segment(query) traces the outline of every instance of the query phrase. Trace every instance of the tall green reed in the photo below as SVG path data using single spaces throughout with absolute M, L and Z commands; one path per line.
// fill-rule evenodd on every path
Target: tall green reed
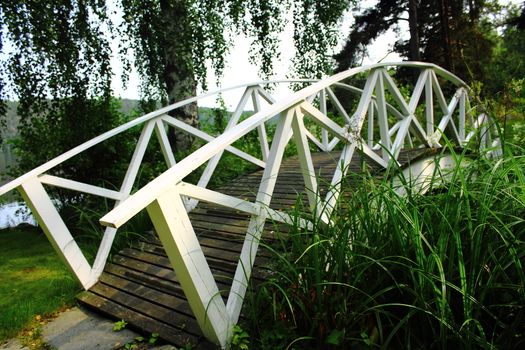
M 312 215 L 313 231 L 304 231 L 297 223 L 287 234 L 282 234 L 279 244 L 265 247 L 273 254 L 272 275 L 249 299 L 251 330 L 261 348 L 284 347 L 293 342 L 290 348 L 347 348 L 352 346 L 386 348 L 514 348 L 525 345 L 525 278 L 523 270 L 525 255 L 525 157 L 511 155 L 492 160 L 481 157 L 462 163 L 466 154 L 453 154 L 459 165 L 451 169 L 444 184 L 437 176 L 431 180 L 428 192 L 424 195 L 409 191 L 405 197 L 398 196 L 389 178 L 379 179 L 368 174 L 351 174 L 342 184 L 351 195 L 341 197 L 327 224 L 317 219 L 319 212 Z M 304 216 L 304 210 L 297 206 L 294 214 L 296 218 Z M 267 309 L 271 305 L 271 312 L 259 312 Z

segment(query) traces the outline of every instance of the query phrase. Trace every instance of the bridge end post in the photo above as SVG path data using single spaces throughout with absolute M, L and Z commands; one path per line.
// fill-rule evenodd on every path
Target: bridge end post
M 42 184 L 37 177 L 24 182 L 18 187 L 19 191 L 48 239 L 56 252 L 63 261 L 86 290 L 98 281 L 92 278 L 91 267 L 58 212 Z
M 148 205 L 147 210 L 172 266 L 205 338 L 226 349 L 231 338 L 232 325 L 221 295 L 190 221 L 180 194 L 177 189 L 173 186 Z

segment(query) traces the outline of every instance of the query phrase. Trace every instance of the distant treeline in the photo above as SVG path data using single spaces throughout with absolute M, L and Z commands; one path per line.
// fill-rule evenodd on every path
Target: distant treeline
M 6 101 L 7 108 L 7 112 L 5 116 L 5 127 L 2 127 L 0 131 L 1 140 L 3 141 L 0 145 L 0 185 L 11 179 L 8 175 L 9 167 L 16 166 L 17 162 L 12 142 L 18 135 L 18 128 L 20 119 L 17 114 L 17 110 L 19 103 L 18 101 Z M 119 102 L 120 106 L 119 111 L 125 115 L 128 115 L 138 108 L 139 102 L 138 100 L 124 99 L 120 99 Z
M 18 101 L 7 101 L 7 112 L 5 116 L 5 126 L 0 130 L 0 134 L 2 142 L 0 144 L 0 186 L 13 178 L 8 175 L 10 167 L 16 166 L 17 162 L 16 156 L 14 150 L 13 140 L 18 136 L 20 118 L 17 114 L 17 110 L 19 103 Z M 139 101 L 130 99 L 119 99 L 119 112 L 126 116 L 130 116 L 134 114 L 140 114 L 139 109 Z M 199 107 L 199 120 L 214 124 L 213 116 L 214 114 L 211 108 L 203 107 Z M 226 120 L 228 119 L 228 112 L 225 116 Z

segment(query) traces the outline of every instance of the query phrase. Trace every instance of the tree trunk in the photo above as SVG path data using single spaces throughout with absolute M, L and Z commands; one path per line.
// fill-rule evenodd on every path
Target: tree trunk
M 451 56 L 451 45 L 449 31 L 449 11 L 448 0 L 440 0 L 439 13 L 440 17 L 441 31 L 443 50 L 444 67 L 445 69 L 453 71 L 453 68 Z
M 161 0 L 160 5 L 165 20 L 164 23 L 166 30 L 163 40 L 164 58 L 165 65 L 163 78 L 168 99 L 169 104 L 171 104 L 196 95 L 196 91 L 197 83 L 194 74 L 192 60 L 192 48 L 187 45 L 180 44 L 191 42 L 191 25 L 189 16 L 185 1 L 177 0 L 173 1 L 167 0 Z M 198 122 L 197 103 L 192 103 L 169 113 L 170 115 L 194 127 L 198 127 Z M 190 135 L 177 129 L 170 127 L 168 135 L 172 148 L 177 151 L 189 149 L 193 141 L 193 137 Z
M 418 16 L 417 12 L 418 0 L 409 0 L 409 17 L 410 47 L 410 55 L 409 59 L 412 61 L 421 61 L 420 48 L 420 42 L 418 26 Z

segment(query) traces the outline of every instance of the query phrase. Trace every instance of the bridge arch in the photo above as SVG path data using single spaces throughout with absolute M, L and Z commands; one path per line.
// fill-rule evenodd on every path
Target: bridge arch
M 489 154 L 497 153 L 498 139 L 493 137 L 492 125 L 486 114 L 476 115 L 468 100 L 468 87 L 462 80 L 436 65 L 418 62 L 384 63 L 354 68 L 319 81 L 307 80 L 288 80 L 252 83 L 208 93 L 181 101 L 138 118 L 86 142 L 25 174 L 0 188 L 0 195 L 16 188 L 20 191 L 52 244 L 86 290 L 96 283 L 104 268 L 117 229 L 143 209 L 147 210 L 204 335 L 213 342 L 226 347 L 231 336 L 231 328 L 238 320 L 265 221 L 269 219 L 286 223 L 292 220 L 285 212 L 274 210 L 269 207 L 286 145 L 292 140 L 297 148 L 299 162 L 311 210 L 320 213 L 325 221 L 340 194 L 340 183 L 354 154 L 358 152 L 380 167 L 385 168 L 398 161 L 401 150 L 406 147 L 439 148 L 448 140 L 460 148 L 476 137 L 481 147 L 488 149 Z M 227 302 L 222 299 L 187 213 L 193 209 L 200 200 L 246 212 L 251 218 Z M 142 124 L 142 130 L 119 191 L 74 181 L 50 174 L 53 168 L 95 145 L 124 132 Z M 61 187 L 116 201 L 114 208 L 99 220 L 106 230 L 93 266 L 88 263 L 43 185 Z M 169 116 L 169 112 L 187 104 L 231 90 L 241 91 L 239 101 L 223 133 L 214 137 Z M 249 201 L 207 189 L 207 185 L 225 150 L 264 169 L 255 201 Z M 154 131 L 168 169 L 142 188 L 132 193 L 140 165 Z M 331 181 L 331 188 L 324 199 L 319 200 L 317 179 L 312 161 L 311 144 L 326 153 L 340 147 L 341 154 Z M 167 139 L 166 127 L 177 128 L 207 142 L 204 146 L 178 161 Z M 419 74 L 412 91 L 407 95 L 391 75 L 388 68 L 402 67 L 417 70 Z M 250 132 L 257 132 L 260 143 L 260 159 L 237 148 L 233 144 Z M 301 83 L 308 86 L 281 99 L 275 98 L 263 87 L 270 84 L 288 84 Z M 184 183 L 184 178 L 201 166 L 206 166 L 197 184 Z M 276 130 L 270 143 L 266 126 L 269 121 L 277 121 Z M 355 95 L 354 103 L 344 103 L 339 92 L 343 90 Z M 241 122 L 241 116 L 250 102 L 255 113 Z M 353 86 L 348 81 L 358 76 L 363 76 L 363 86 Z M 314 125 L 317 134 L 309 127 Z

